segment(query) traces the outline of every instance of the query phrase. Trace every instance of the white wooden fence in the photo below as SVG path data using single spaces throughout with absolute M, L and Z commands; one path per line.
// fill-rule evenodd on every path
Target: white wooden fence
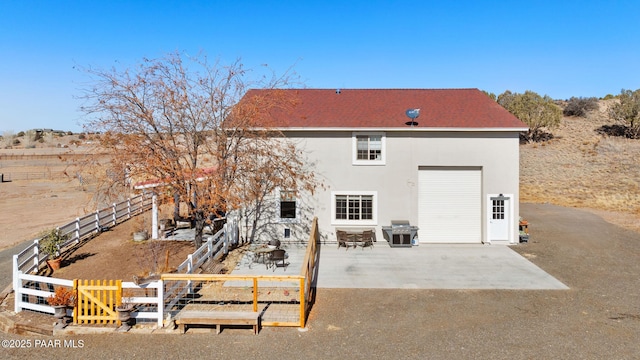
M 212 236 L 198 249 L 193 253 L 187 256 L 187 259 L 179 265 L 176 272 L 182 274 L 192 274 L 209 259 L 215 261 L 220 259 L 223 255 L 228 254 L 230 245 L 238 245 L 240 240 L 237 222 L 234 221 L 225 223 L 222 229 Z M 179 282 L 173 282 L 172 286 L 165 289 L 165 311 L 169 312 L 174 306 L 178 304 L 185 295 L 193 292 L 193 288 L 191 282 L 187 281 L 185 285 Z
M 73 287 L 73 281 L 35 275 L 44 264 L 48 257 L 39 251 L 39 239 L 35 239 L 30 246 L 13 256 L 13 287 L 15 294 L 14 310 L 18 312 L 24 309 L 40 311 L 53 314 L 55 310 L 46 303 L 46 299 L 52 295 L 55 286 Z M 114 226 L 130 218 L 151 208 L 152 204 L 152 193 L 144 193 L 90 214 L 58 227 L 61 234 L 70 236 L 68 240 L 59 247 L 59 253 L 62 254 L 83 240 L 96 235 L 107 228 Z
M 123 302 L 134 304 L 136 311 L 130 315 L 137 320 L 155 320 L 158 327 L 163 327 L 163 317 L 164 291 L 162 281 L 155 281 L 149 283 L 138 285 L 132 282 L 122 282 L 123 291 L 127 289 L 131 289 L 136 292 L 136 296 L 132 297 L 123 298 Z M 146 296 L 139 296 L 142 294 Z
M 68 235 L 68 240 L 59 247 L 59 254 L 63 253 L 83 240 L 94 236 L 101 232 L 151 208 L 152 204 L 152 193 L 145 193 L 126 200 L 122 202 L 113 204 L 109 207 L 84 216 L 64 225 L 57 227 L 61 235 Z M 40 266 L 47 260 L 47 255 L 39 253 L 39 243 L 40 239 L 35 239 L 31 245 L 16 255 L 18 258 L 18 269 L 24 273 L 33 273 L 38 271 Z
M 38 240 L 34 240 L 34 244 L 13 257 L 13 286 L 15 294 L 14 312 L 19 312 L 26 309 L 54 314 L 54 310 L 45 300 L 53 294 L 55 286 L 73 287 L 73 281 L 30 274 L 37 271 L 47 256 L 40 258 L 38 251 Z M 159 280 L 139 285 L 132 282 L 122 282 L 123 289 L 131 289 L 137 294 L 145 293 L 145 296 L 136 295 L 125 300 L 136 305 L 137 311 L 131 314 L 135 318 L 141 320 L 146 319 L 155 320 L 158 327 L 162 327 L 165 309 L 170 309 L 179 302 L 182 297 L 191 290 L 189 285 L 175 283 L 170 289 L 164 289 L 163 281 Z M 212 236 L 198 249 L 188 257 L 178 268 L 177 273 L 192 274 L 209 259 L 217 260 L 228 252 L 229 246 L 239 244 L 238 229 L 237 222 L 227 222 L 222 229 Z M 137 210 L 130 210 L 126 214 L 119 205 L 113 205 L 114 213 L 120 211 L 120 215 L 115 217 L 114 224 L 118 224 L 118 220 Z M 132 209 L 129 203 L 127 208 Z M 76 223 L 82 223 L 77 219 Z

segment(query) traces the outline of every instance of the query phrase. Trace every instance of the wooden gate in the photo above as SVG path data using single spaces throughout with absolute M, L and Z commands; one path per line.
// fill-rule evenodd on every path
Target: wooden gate
M 76 280 L 74 282 L 74 288 L 77 294 L 77 304 L 74 310 L 74 323 L 79 324 L 119 324 L 116 308 L 121 303 L 122 291 L 121 280 Z

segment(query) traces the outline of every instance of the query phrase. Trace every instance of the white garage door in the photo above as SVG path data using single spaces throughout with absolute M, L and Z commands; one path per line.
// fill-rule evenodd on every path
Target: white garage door
M 419 192 L 418 196 L 419 224 L 419 229 L 418 233 L 420 242 L 431 243 L 482 243 L 481 226 L 481 169 L 438 168 L 419 170 Z

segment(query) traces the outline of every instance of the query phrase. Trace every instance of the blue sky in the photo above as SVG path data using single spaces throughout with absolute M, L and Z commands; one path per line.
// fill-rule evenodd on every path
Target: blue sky
M 134 66 L 144 57 L 153 58 L 177 51 L 189 54 L 205 53 L 209 57 L 229 63 L 239 58 L 247 68 L 257 68 L 266 63 L 280 74 L 292 66 L 308 88 L 477 88 L 498 94 L 508 90 L 519 92 L 530 90 L 559 100 L 575 96 L 602 96 L 619 93 L 622 88 L 634 90 L 640 88 L 640 1 L 456 1 L 229 1 L 60 1 L 0 0 L 0 131 L 14 131 L 41 128 L 81 131 L 83 119 L 77 97 L 88 78 L 73 66 L 107 68 L 117 65 Z

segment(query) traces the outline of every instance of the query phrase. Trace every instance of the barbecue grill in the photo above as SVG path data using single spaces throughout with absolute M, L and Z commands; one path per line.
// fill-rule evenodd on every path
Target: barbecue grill
M 387 235 L 388 240 L 391 247 L 412 247 L 412 239 L 415 237 L 418 230 L 418 227 L 410 225 L 409 221 L 403 220 L 391 220 L 391 226 L 383 226 L 382 229 Z

